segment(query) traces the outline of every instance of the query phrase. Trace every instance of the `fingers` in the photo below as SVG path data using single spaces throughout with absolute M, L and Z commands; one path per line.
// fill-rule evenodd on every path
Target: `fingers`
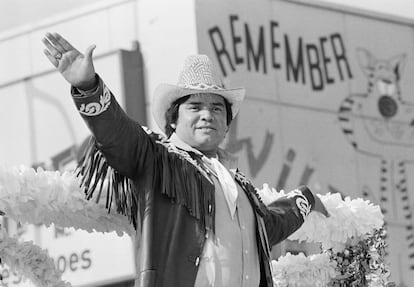
M 56 33 L 52 34 L 50 33 L 46 33 L 46 38 L 53 46 L 58 52 L 63 54 L 63 53 L 67 51 L 59 41 L 57 37 L 54 35 L 59 35 Z
M 52 64 L 56 67 L 58 67 L 59 63 L 57 59 L 48 51 L 50 50 L 44 49 L 44 51 L 43 51 L 46 56 Z
M 50 55 L 51 55 L 56 58 L 59 58 L 59 54 L 61 58 L 61 56 L 64 52 L 65 51 L 60 51 L 55 47 L 57 46 L 52 45 L 52 42 L 48 36 L 47 38 L 43 38 L 42 41 L 46 47 Z
M 73 46 L 60 35 L 57 33 L 46 33 L 45 37 L 42 40 L 42 41 L 46 47 L 49 52 L 50 53 L 46 54 L 48 57 L 48 54 L 51 55 L 59 61 L 66 52 L 76 50 Z
M 73 50 L 74 48 L 67 40 L 62 37 L 57 33 L 53 33 L 53 35 L 57 42 L 63 50 L 63 51 L 67 52 L 65 51 Z

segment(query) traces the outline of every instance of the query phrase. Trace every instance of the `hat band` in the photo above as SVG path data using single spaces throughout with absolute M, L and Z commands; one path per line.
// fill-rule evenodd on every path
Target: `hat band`
M 223 87 L 217 86 L 219 85 L 211 84 L 201 83 L 197 83 L 195 84 L 191 84 L 179 85 L 183 88 L 191 89 L 206 90 L 212 90 L 210 89 L 217 90 L 224 90 Z

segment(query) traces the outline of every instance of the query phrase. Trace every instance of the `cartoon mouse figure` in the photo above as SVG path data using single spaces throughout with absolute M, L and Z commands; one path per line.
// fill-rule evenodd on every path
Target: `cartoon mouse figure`
M 406 240 L 408 244 L 409 268 L 414 271 L 414 233 L 413 214 L 407 180 L 407 164 L 414 163 L 414 104 L 404 101 L 401 96 L 400 81 L 406 58 L 405 54 L 398 55 L 387 60 L 379 59 L 365 49 L 357 49 L 358 63 L 368 80 L 368 88 L 366 93 L 358 94 L 352 94 L 343 100 L 338 111 L 338 120 L 343 133 L 358 153 L 377 158 L 380 163 L 378 167 L 380 175 L 380 189 L 377 196 L 368 190 L 363 191 L 363 196 L 379 204 L 387 221 L 394 221 L 403 222 L 406 232 Z

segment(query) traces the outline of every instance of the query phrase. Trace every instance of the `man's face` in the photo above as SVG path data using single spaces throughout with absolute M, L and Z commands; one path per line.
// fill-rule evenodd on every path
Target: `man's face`
M 228 129 L 226 118 L 226 112 L 225 103 L 223 97 L 215 94 L 196 94 L 190 96 L 186 101 L 179 106 L 178 117 L 175 127 L 175 131 L 179 138 L 191 146 L 205 153 L 211 152 L 215 153 L 219 145 L 223 140 Z

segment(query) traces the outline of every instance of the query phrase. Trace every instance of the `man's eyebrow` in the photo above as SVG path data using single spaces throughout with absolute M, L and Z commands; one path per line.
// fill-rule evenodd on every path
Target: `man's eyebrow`
M 203 105 L 206 103 L 203 101 L 201 101 L 197 99 L 190 99 L 185 102 L 186 105 L 198 106 Z M 208 104 L 217 107 L 223 107 L 225 106 L 223 102 L 218 100 L 216 101 Z
M 186 104 L 193 105 L 199 105 L 204 104 L 204 102 L 196 100 L 190 100 L 186 102 Z M 219 101 L 211 103 L 211 105 L 218 106 L 224 106 L 224 103 L 220 102 L 222 101 Z
M 186 104 L 191 105 L 199 105 L 203 103 L 201 101 L 193 100 L 188 100 L 186 103 Z

